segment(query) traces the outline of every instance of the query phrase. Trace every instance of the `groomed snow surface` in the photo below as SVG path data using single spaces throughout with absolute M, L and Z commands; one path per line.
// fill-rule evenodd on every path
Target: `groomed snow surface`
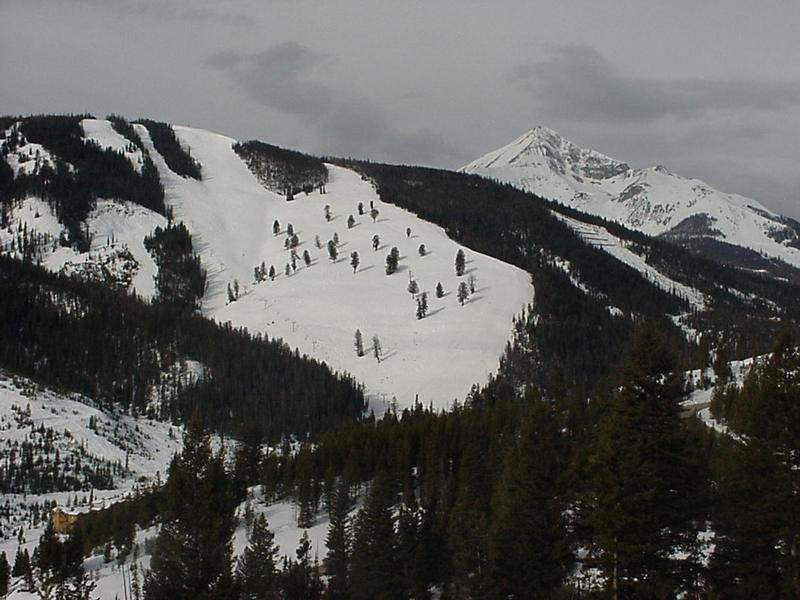
M 366 393 L 377 414 L 395 397 L 400 408 L 419 401 L 442 409 L 463 400 L 473 383 L 484 383 L 495 369 L 511 331 L 512 320 L 534 297 L 528 273 L 466 248 L 466 274 L 458 278 L 453 264 L 460 245 L 449 239 L 441 228 L 420 220 L 409 212 L 380 201 L 371 184 L 352 171 L 328 164 L 330 179 L 325 194 L 298 195 L 292 202 L 263 188 L 232 149 L 233 139 L 201 130 L 175 126 L 178 137 L 202 165 L 203 181 L 183 178 L 170 171 L 156 151 L 145 128 L 136 126 L 159 172 L 176 219 L 186 222 L 208 274 L 208 289 L 202 302 L 205 315 L 281 339 L 306 354 L 324 361 L 335 370 L 349 372 L 365 385 Z M 298 256 L 308 251 L 313 261 L 308 268 L 300 258 L 296 272 L 287 277 L 284 270 L 291 257 L 284 244 L 289 223 L 299 237 Z M 428 296 L 429 315 L 420 321 L 415 317 L 416 303 L 407 289 L 411 277 Z M 462 307 L 455 294 L 459 281 L 467 281 L 470 275 L 477 280 L 477 290 Z M 400 252 L 399 271 L 389 277 L 384 272 L 386 255 L 394 245 Z M 278 273 L 275 280 L 254 284 L 254 268 L 263 262 Z M 336 263 L 328 258 L 327 243 L 336 232 L 340 238 Z M 356 328 L 363 333 L 366 356 L 357 357 L 353 346 Z M 227 285 L 239 281 L 240 299 L 227 303 Z M 380 364 L 372 355 L 372 337 L 377 334 L 383 352 Z M 350 253 L 359 253 L 360 264 L 355 274 L 350 265 Z M 441 282 L 447 294 L 438 300 L 434 293 L 437 282 Z M 380 211 L 375 223 L 369 216 L 370 202 Z M 324 205 L 330 205 L 331 222 L 324 220 Z M 372 250 L 372 237 L 380 236 L 379 250 Z M 273 221 L 280 222 L 280 234 L 272 235 Z M 357 224 L 350 230 L 346 222 L 352 214 Z M 359 201 L 366 207 L 364 216 L 357 214 Z M 424 257 L 417 252 L 422 243 L 428 250 Z M 319 236 L 322 248 L 316 247 L 315 236 Z

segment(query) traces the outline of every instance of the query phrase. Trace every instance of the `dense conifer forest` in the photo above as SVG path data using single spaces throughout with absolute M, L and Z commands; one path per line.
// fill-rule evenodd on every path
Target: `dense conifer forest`
M 156 150 L 164 159 L 170 169 L 174 172 L 184 177 L 189 177 L 198 180 L 202 179 L 201 166 L 191 155 L 189 151 L 181 145 L 174 132 L 171 125 L 161 122 L 148 119 L 140 119 L 136 121 L 146 127 Z
M 83 225 L 97 198 L 113 198 L 130 201 L 165 215 L 164 194 L 156 168 L 148 157 L 144 157 L 141 173 L 137 172 L 126 157 L 109 149 L 102 149 L 94 143 L 84 140 L 80 121 L 89 115 L 71 116 L 38 116 L 28 117 L 21 121 L 19 127 L 12 130 L 3 147 L 3 153 L 25 146 L 29 142 L 40 144 L 55 156 L 55 167 L 45 164 L 32 173 L 9 177 L 9 168 L 4 159 L 0 165 L 0 198 L 5 204 L 32 195 L 42 198 L 50 204 L 69 233 L 69 239 L 64 244 L 74 244 L 82 251 L 88 249 L 90 241 Z
M 800 598 L 800 337 L 800 293 L 793 283 L 720 265 L 674 246 L 480 177 L 432 169 L 338 160 L 371 181 L 382 199 L 441 226 L 464 246 L 518 266 L 532 276 L 536 297 L 516 319 L 497 374 L 446 412 L 421 406 L 366 416 L 364 391 L 355 380 L 272 340 L 197 315 L 206 279 L 187 227 L 171 219 L 154 165 L 145 152 L 140 174 L 126 157 L 83 141 L 79 116 L 26 118 L 12 130 L 4 149 L 40 143 L 57 161 L 16 177 L 7 161 L 0 159 L 0 198 L 6 206 L 32 193 L 50 202 L 70 236 L 60 242 L 86 249 L 85 217 L 101 196 L 130 200 L 166 215 L 169 223 L 143 240 L 158 266 L 156 301 L 149 303 L 105 285 L 50 273 L 36 265 L 36 241 L 25 241 L 21 261 L 0 255 L 0 366 L 56 389 L 77 392 L 128 413 L 186 424 L 183 452 L 173 458 L 162 486 L 139 488 L 131 498 L 93 514 L 69 537 L 46 528 L 35 553 L 13 556 L 13 574 L 42 597 L 86 598 L 93 586 L 79 559 L 98 548 L 122 562 L 135 550 L 135 527 L 161 526 L 149 543 L 150 570 L 128 574 L 132 598 L 327 599 Z M 122 464 L 53 452 L 60 432 L 29 422 L 20 406 L 13 413 L 29 434 L 23 443 L 0 445 L 0 493 L 103 489 L 128 473 Z M 234 147 L 263 185 L 288 196 L 326 186 L 327 170 L 321 160 L 256 141 Z M 247 514 L 256 489 L 265 501 L 293 501 L 299 528 L 309 528 L 328 514 L 327 557 L 318 561 L 307 535 L 291 557 L 279 560 L 270 521 Z M 554 213 L 603 227 L 664 274 L 707 295 L 704 311 L 587 242 Z M 693 387 L 685 371 L 714 363 L 717 382 L 710 408 L 719 427 L 708 427 L 681 406 Z M 172 171 L 201 180 L 201 169 L 167 124 L 141 120 Z M 726 361 L 765 353 L 739 387 L 733 382 Z M 110 116 L 114 129 L 143 151 L 142 141 L 125 118 Z M 240 519 L 245 522 L 249 545 L 237 559 L 230 539 Z M 236 437 L 232 450 L 212 450 L 212 431 Z M 695 342 L 674 321 L 680 315 L 706 336 Z M 192 362 L 191 379 L 165 377 L 170 368 Z M 0 555 L 0 593 L 9 578 Z M 6 130 L 19 119 L 0 119 Z
M 291 351 L 279 341 L 266 340 L 186 312 L 185 308 L 167 303 L 149 304 L 96 283 L 51 274 L 36 266 L 0 256 L 0 294 L 2 310 L 0 366 L 55 387 L 81 393 L 109 405 L 118 405 L 136 412 L 179 421 L 188 417 L 196 407 L 222 431 L 237 431 L 243 422 L 254 422 L 272 437 L 292 433 L 303 437 L 360 417 L 363 409 L 363 394 L 350 377 L 333 375 L 324 365 Z M 189 358 L 202 364 L 210 374 L 181 389 L 164 390 L 160 384 L 161 374 L 173 364 Z
M 233 147 L 234 151 L 241 157 L 263 185 L 268 189 L 276 193 L 284 194 L 290 197 L 301 192 L 307 193 L 316 188 L 323 189 L 328 180 L 328 173 L 326 167 L 320 159 L 295 151 L 253 140 L 241 143 L 236 143 Z

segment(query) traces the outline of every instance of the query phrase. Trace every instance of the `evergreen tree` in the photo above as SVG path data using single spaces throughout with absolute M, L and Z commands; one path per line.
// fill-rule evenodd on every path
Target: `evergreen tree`
M 393 247 L 389 253 L 386 258 L 386 268 L 385 270 L 387 275 L 391 275 L 397 271 L 399 260 L 399 251 L 397 247 Z
M 304 250 L 303 255 L 303 260 L 306 267 L 310 267 L 311 262 L 311 258 L 309 253 L 308 250 Z
M 448 548 L 452 571 L 449 590 L 451 596 L 455 598 L 485 598 L 489 590 L 488 531 L 490 503 L 488 494 L 490 489 L 488 466 L 482 452 L 482 448 L 476 443 L 464 444 L 458 475 L 458 485 L 456 499 L 451 511 L 448 534 Z M 466 430 L 465 435 L 472 440 L 485 439 L 476 431 Z
M 337 246 L 334 240 L 329 240 L 327 246 L 329 257 L 334 263 L 337 260 L 338 254 Z
M 294 228 L 292 224 L 290 222 L 287 226 L 286 233 L 287 233 L 287 237 L 291 238 L 294 234 Z
M 716 550 L 711 564 L 713 585 L 722 597 L 742 597 L 755 594 L 762 598 L 800 597 L 800 485 L 800 357 L 797 341 L 790 334 L 781 334 L 765 362 L 752 368 L 740 390 L 733 393 L 727 411 L 728 423 L 739 436 L 737 442 L 720 445 L 714 527 Z
M 195 413 L 185 435 L 182 453 L 172 461 L 164 492 L 165 502 L 161 527 L 152 553 L 151 566 L 145 577 L 144 588 L 146 600 L 173 600 L 180 598 L 224 599 L 229 597 L 232 583 L 232 556 L 231 539 L 234 528 L 234 511 L 236 500 L 224 470 L 223 455 L 212 455 L 208 434 Z
M 500 482 L 494 494 L 492 516 L 489 532 L 489 562 L 492 596 L 499 599 L 515 598 L 522 599 L 552 598 L 566 577 L 570 561 L 564 517 L 566 507 L 563 450 L 555 417 L 551 408 L 541 402 L 535 402 L 525 420 L 517 442 L 507 453 Z
M 323 246 L 320 238 L 319 235 L 315 235 L 315 246 L 319 249 L 321 249 Z
M 228 303 L 231 303 L 235 301 L 233 290 L 230 283 L 228 283 L 227 286 L 227 295 Z
M 360 262 L 359 256 L 357 251 L 353 251 L 350 256 L 351 258 L 350 265 L 352 266 L 354 274 L 355 274 Z
M 477 289 L 477 281 L 475 277 L 471 274 L 468 278 L 469 291 L 472 294 L 476 293 Z
M 324 207 L 324 216 L 326 220 L 326 221 L 330 222 L 332 217 L 331 216 L 331 209 L 330 205 L 326 204 Z
M 354 341 L 354 344 L 357 356 L 360 357 L 364 356 L 363 338 L 360 329 L 356 329 Z
M 677 371 L 675 357 L 664 336 L 651 324 L 644 324 L 637 329 L 620 375 L 620 383 L 607 406 L 600 424 L 592 460 L 593 492 L 588 517 L 595 546 L 594 557 L 606 578 L 608 591 L 616 598 L 635 596 L 663 597 L 676 595 L 680 584 L 676 552 L 689 549 L 687 541 L 693 537 L 686 506 L 691 490 L 686 487 L 692 480 L 685 434 L 680 416 L 680 403 L 685 395 L 682 377 Z M 689 554 L 683 561 L 697 560 Z
M 435 289 L 435 294 L 437 298 L 441 298 L 445 295 L 444 289 L 441 283 L 442 282 L 438 282 Z
M 364 213 L 364 206 L 363 202 L 359 202 L 358 205 L 358 213 L 361 217 Z
M 353 215 L 349 215 L 347 222 L 347 225 L 349 229 L 354 227 L 356 222 L 354 217 Z
M 311 544 L 307 533 L 305 530 L 296 551 L 296 561 L 289 561 L 285 566 L 282 578 L 283 600 L 316 600 L 322 597 L 322 585 L 318 575 L 318 570 L 312 565 L 310 556 L 311 552 Z
M 372 239 L 372 246 L 374 251 L 378 251 L 377 250 L 380 244 L 380 240 L 379 235 L 375 234 Z
M 338 232 L 334 232 L 332 239 L 335 245 L 338 247 L 340 243 L 340 239 L 338 235 Z
M 374 480 L 368 497 L 363 508 L 357 516 L 354 529 L 351 577 L 352 599 L 357 600 L 386 600 L 403 598 L 402 581 L 399 575 L 396 562 L 397 541 L 395 536 L 391 488 L 383 476 Z
M 465 269 L 465 255 L 462 249 L 459 249 L 456 254 L 455 263 L 455 271 L 457 276 L 463 276 Z
M 418 251 L 419 255 L 424 257 L 427 253 L 427 251 L 425 245 L 426 244 L 420 244 L 418 248 Z
M 407 289 L 410 294 L 415 295 L 419 292 L 419 287 L 416 281 L 417 280 L 411 279 L 409 282 Z
M 326 598 L 333 600 L 344 600 L 349 598 L 349 561 L 351 546 L 351 530 L 349 518 L 351 503 L 348 486 L 343 479 L 336 488 L 329 512 L 329 526 L 326 541 L 328 554 L 324 561 L 325 571 L 329 578 Z
M 408 227 L 406 229 L 406 234 L 409 239 L 411 235 L 411 229 L 412 228 Z
M 0 555 L 0 596 L 4 597 L 7 595 L 10 581 L 11 571 L 5 552 L 1 552 Z
M 289 263 L 288 262 L 285 266 L 284 272 L 287 277 L 289 277 L 291 274 L 291 267 Z
M 276 237 L 280 232 L 280 225 L 278 220 L 276 219 L 273 224 L 272 231 L 273 229 L 273 233 Z
M 372 341 L 373 343 L 373 353 L 378 363 L 380 364 L 382 351 L 380 341 L 378 335 L 373 335 Z
M 255 519 L 248 545 L 244 550 L 237 563 L 236 572 L 236 581 L 242 600 L 276 600 L 280 598 L 279 589 L 279 575 L 277 571 L 275 560 L 278 552 L 274 542 L 274 535 L 269 529 L 265 515 L 261 514 Z
M 380 214 L 378 209 L 373 207 L 370 211 L 370 215 L 373 221 L 373 223 L 375 223 L 379 215 Z
M 468 287 L 466 282 L 462 281 L 458 284 L 457 292 L 457 297 L 461 305 L 463 306 L 465 302 L 469 297 L 469 292 Z

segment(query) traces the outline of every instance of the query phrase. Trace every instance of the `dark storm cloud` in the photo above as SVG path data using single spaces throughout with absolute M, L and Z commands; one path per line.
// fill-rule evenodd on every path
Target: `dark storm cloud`
M 670 116 L 688 118 L 706 111 L 737 110 L 777 111 L 788 107 L 800 105 L 800 83 L 763 80 L 723 81 L 692 79 L 661 80 L 624 75 L 595 49 L 587 45 L 567 44 L 544 47 L 546 58 L 517 65 L 510 73 L 510 79 L 529 93 L 540 103 L 541 110 L 556 116 L 591 122 L 615 122 L 650 121 Z
M 284 42 L 258 53 L 244 53 L 233 51 L 224 51 L 209 56 L 204 64 L 226 73 L 255 101 L 314 126 L 319 137 L 337 144 L 329 150 L 334 153 L 379 157 L 386 160 L 432 164 L 442 160 L 465 161 L 470 157 L 449 145 L 437 134 L 409 131 L 398 131 L 391 126 L 387 115 L 378 105 L 366 98 L 325 81 L 325 70 L 336 62 L 335 58 L 295 42 Z

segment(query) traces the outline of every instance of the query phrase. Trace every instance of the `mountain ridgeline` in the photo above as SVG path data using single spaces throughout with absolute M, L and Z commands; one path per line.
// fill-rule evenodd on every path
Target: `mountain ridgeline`
M 535 127 L 509 144 L 471 162 L 460 170 L 502 181 L 573 208 L 618 222 L 631 229 L 662 237 L 685 248 L 723 263 L 752 270 L 766 271 L 780 277 L 800 281 L 800 223 L 771 211 L 754 199 L 718 191 L 701 181 L 680 176 L 660 165 L 639 169 L 593 150 L 582 148 L 547 127 Z
M 444 228 L 450 236 L 468 246 L 531 272 L 536 292 L 531 308 L 516 324 L 514 339 L 502 360 L 518 369 L 521 380 L 550 393 L 585 392 L 599 383 L 619 356 L 635 321 L 644 317 L 661 321 L 666 330 L 672 330 L 686 366 L 703 364 L 711 347 L 724 347 L 728 356 L 745 357 L 766 352 L 779 329 L 799 323 L 798 287 L 763 275 L 721 265 L 670 244 L 504 184 L 473 175 L 419 167 L 396 166 L 360 161 L 341 161 L 371 180 L 383 201 L 399 205 Z M 692 305 L 673 290 L 664 289 L 638 271 L 582 238 L 558 216 L 568 216 L 582 223 L 597 225 L 614 235 L 659 272 L 704 294 L 707 302 L 703 309 Z M 705 333 L 700 341 L 688 340 L 674 323 L 677 316 L 687 325 Z M 607 310 L 609 306 L 617 306 L 620 312 Z M 568 272 L 562 268 L 564 260 L 569 264 Z M 575 286 L 574 278 L 585 286 Z

